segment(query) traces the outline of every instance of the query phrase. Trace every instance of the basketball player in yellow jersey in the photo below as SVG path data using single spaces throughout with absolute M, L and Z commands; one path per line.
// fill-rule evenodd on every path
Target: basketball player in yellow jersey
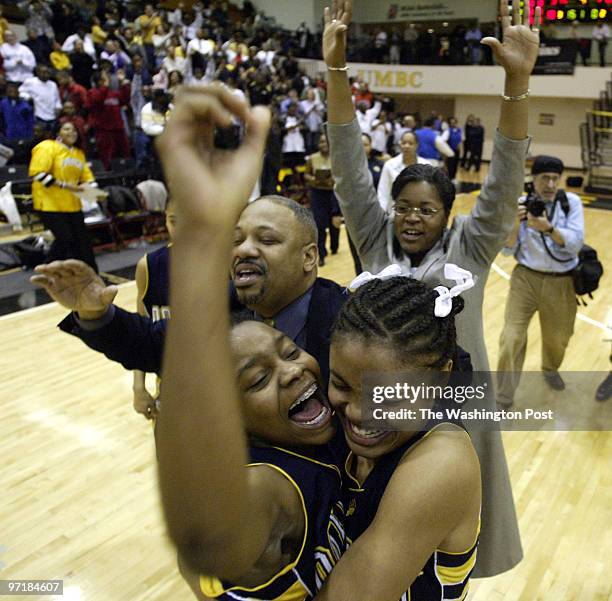
M 169 235 L 170 243 L 151 253 L 147 253 L 138 261 L 135 276 L 138 291 L 136 306 L 138 314 L 149 317 L 154 321 L 170 318 L 168 294 L 169 281 L 168 280 L 169 250 L 174 233 L 174 229 L 176 221 L 176 211 L 169 199 L 165 211 L 165 223 Z M 142 414 L 148 419 L 153 419 L 157 413 L 157 399 L 159 395 L 159 378 L 157 382 L 155 396 L 151 395 L 146 387 L 145 372 L 138 370 L 134 370 L 133 389 L 133 404 L 135 411 Z
M 91 170 L 87 164 L 85 154 L 78 146 L 78 132 L 72 123 L 65 123 L 60 127 L 57 140 L 45 140 L 34 147 L 29 168 L 29 175 L 33 177 L 32 192 L 34 209 L 40 213 L 45 228 L 51 230 L 55 239 L 51 249 L 49 260 L 81 259 L 97 271 L 97 267 L 83 216 L 81 201 L 76 193 L 85 189 L 84 183 L 95 186 L 95 179 Z

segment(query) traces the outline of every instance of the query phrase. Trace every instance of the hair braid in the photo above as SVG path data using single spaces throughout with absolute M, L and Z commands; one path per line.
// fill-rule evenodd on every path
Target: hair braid
M 390 344 L 404 361 L 417 361 L 432 367 L 442 367 L 456 355 L 456 331 L 454 318 L 463 308 L 464 304 L 461 298 L 453 298 L 451 313 L 445 318 L 436 317 L 434 313 L 435 301 L 439 294 L 420 281 L 404 277 L 395 277 L 387 280 L 374 280 L 359 288 L 344 305 L 335 324 L 332 335 L 357 335 L 369 340 L 378 338 Z

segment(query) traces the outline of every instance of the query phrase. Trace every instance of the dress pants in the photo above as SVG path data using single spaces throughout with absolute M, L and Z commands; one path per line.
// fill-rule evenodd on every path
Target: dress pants
M 600 67 L 603 67 L 602 68 L 606 66 L 606 56 L 607 40 L 605 41 L 598 41 L 598 48 L 600 60 Z
M 519 384 L 526 351 L 528 326 L 535 312 L 539 313 L 542 343 L 542 354 L 541 369 L 546 372 L 556 372 L 561 365 L 567 345 L 573 333 L 577 304 L 571 275 L 552 275 L 531 270 L 519 264 L 515 268 L 511 276 L 510 289 L 506 304 L 504 325 L 500 340 L 500 347 L 498 365 L 498 400 L 503 403 L 510 403 Z
M 91 246 L 91 240 L 85 224 L 82 211 L 72 212 L 53 212 L 41 211 L 40 215 L 45 229 L 51 230 L 55 239 L 50 249 L 49 261 L 71 259 L 80 259 L 89 265 L 98 273 L 98 269 Z
M 100 130 L 96 131 L 95 136 L 99 156 L 104 165 L 106 170 L 110 170 L 111 159 L 116 158 L 129 158 L 131 154 L 129 142 L 124 129 L 120 130 Z
M 339 244 L 339 229 L 332 225 L 332 217 L 340 214 L 338 203 L 333 191 L 313 188 L 310 195 L 311 208 L 317 226 L 318 236 L 319 259 L 323 259 L 327 256 L 326 243 L 327 228 L 330 234 L 330 245 L 332 253 L 336 254 Z

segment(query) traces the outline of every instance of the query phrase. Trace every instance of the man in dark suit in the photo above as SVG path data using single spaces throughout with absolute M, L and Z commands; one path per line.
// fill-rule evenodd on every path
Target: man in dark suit
M 318 258 L 316 225 L 309 210 L 291 200 L 278 196 L 266 196 L 246 206 L 237 224 L 230 266 L 231 274 L 230 301 L 234 310 L 246 308 L 254 313 L 255 318 L 270 324 L 286 334 L 319 361 L 325 383 L 329 376 L 329 343 L 331 327 L 345 299 L 345 292 L 339 285 L 329 280 L 317 277 Z M 58 325 L 62 330 L 78 337 L 89 346 L 128 368 L 160 374 L 166 326 L 165 320 L 155 322 L 112 305 L 116 290 L 115 286 L 108 286 L 84 265 L 76 261 L 54 262 L 37 268 L 39 275 L 32 277 L 32 282 L 43 287 L 55 300 L 73 312 Z

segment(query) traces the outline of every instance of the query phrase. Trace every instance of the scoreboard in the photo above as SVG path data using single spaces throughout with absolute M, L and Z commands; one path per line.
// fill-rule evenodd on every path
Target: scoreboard
M 542 22 L 547 22 L 570 23 L 574 21 L 587 22 L 594 22 L 599 20 L 612 21 L 612 0 L 520 0 L 521 12 L 527 8 L 530 13 L 530 21 L 532 21 L 536 6 L 540 6 L 542 14 Z

